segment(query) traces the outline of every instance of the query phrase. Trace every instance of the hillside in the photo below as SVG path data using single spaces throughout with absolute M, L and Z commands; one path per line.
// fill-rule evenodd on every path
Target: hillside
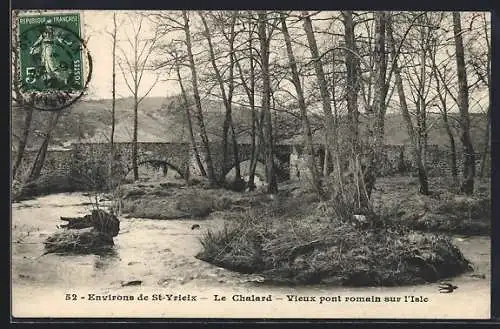
M 76 141 L 89 142 L 104 142 L 109 140 L 111 120 L 111 100 L 91 100 L 78 103 L 63 113 L 60 118 L 50 147 L 60 147 Z M 142 142 L 189 142 L 189 136 L 186 115 L 178 97 L 151 97 L 144 99 L 139 108 L 139 126 L 138 139 Z M 115 142 L 129 142 L 132 138 L 133 116 L 133 101 L 130 97 L 116 100 L 116 119 Z M 299 119 L 287 114 L 280 113 L 274 117 L 275 133 L 279 142 L 284 143 L 300 143 L 302 139 Z M 204 117 L 210 140 L 217 140 L 221 136 L 224 117 L 224 108 L 221 102 L 203 101 Z M 401 114 L 387 114 L 385 123 L 386 135 L 386 144 L 405 144 L 409 142 L 408 135 Z M 440 114 L 431 114 L 428 119 L 429 123 L 432 127 L 429 133 L 429 143 L 446 147 L 450 144 Z M 249 135 L 251 115 L 250 111 L 235 107 L 233 117 L 240 142 L 249 142 Z M 32 127 L 32 132 L 28 147 L 33 148 L 40 144 L 41 140 L 40 135 L 45 130 L 51 114 L 37 111 L 34 115 Z M 476 149 L 480 149 L 484 139 L 485 115 L 476 113 L 471 115 L 472 135 Z M 15 147 L 23 123 L 23 117 L 22 110 L 17 110 L 12 113 L 12 121 L 13 143 Z M 321 127 L 323 123 L 322 117 L 311 118 L 312 126 Z M 458 126 L 456 119 L 451 118 L 450 122 L 455 126 L 455 136 L 457 144 L 459 143 Z M 321 143 L 324 139 L 318 130 L 314 135 L 315 142 Z M 193 116 L 193 123 L 196 129 L 196 122 Z

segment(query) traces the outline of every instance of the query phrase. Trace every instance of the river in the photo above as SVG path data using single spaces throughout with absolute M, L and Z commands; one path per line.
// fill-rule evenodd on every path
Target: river
M 216 218 L 201 220 L 158 220 L 122 218 L 120 234 L 114 239 L 116 253 L 104 256 L 90 255 L 44 255 L 43 241 L 63 223 L 59 216 L 73 217 L 87 214 L 92 208 L 90 198 L 81 193 L 66 193 L 47 196 L 12 204 L 12 267 L 12 314 L 17 317 L 113 317 L 212 318 L 216 317 L 249 318 L 403 318 L 483 319 L 490 317 L 490 237 L 453 237 L 454 242 L 474 265 L 475 271 L 449 280 L 459 288 L 450 294 L 439 293 L 437 283 L 402 287 L 374 287 L 364 288 L 334 287 L 321 285 L 296 287 L 262 285 L 260 276 L 237 273 L 207 263 L 194 258 L 201 248 L 199 237 L 208 229 L 220 227 L 224 221 Z M 269 297 L 273 301 L 240 301 L 251 296 Z M 122 300 L 94 301 L 96 295 L 118 298 Z M 122 287 L 122 282 L 141 280 L 142 285 Z M 179 295 L 183 301 L 167 300 Z M 191 230 L 193 224 L 199 224 L 201 229 Z M 298 302 L 292 295 L 306 297 Z M 135 300 L 124 300 L 124 296 L 133 296 Z M 392 301 L 384 302 L 385 297 Z

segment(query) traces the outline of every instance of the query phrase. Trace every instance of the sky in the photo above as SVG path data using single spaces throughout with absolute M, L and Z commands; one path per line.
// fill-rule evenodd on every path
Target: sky
M 84 39 L 88 39 L 87 47 L 91 55 L 93 64 L 93 72 L 91 80 L 89 84 L 89 94 L 88 98 L 99 99 L 108 98 L 112 98 L 112 37 L 106 32 L 111 32 L 113 28 L 113 11 L 83 11 L 82 20 L 84 23 L 83 31 Z M 175 82 L 164 82 L 160 80 L 147 96 L 160 97 L 170 96 L 180 93 Z M 116 77 L 117 85 L 117 97 L 127 97 L 132 95 L 123 81 L 123 77 L 117 65 L 117 73 Z M 156 79 L 156 74 L 149 72 L 145 72 L 139 93 L 142 94 L 147 91 Z M 119 26 L 118 38 L 124 41 L 125 33 L 131 34 L 132 30 L 126 20 L 122 17 L 125 20 Z M 151 25 L 148 21 L 144 19 L 144 25 Z M 118 11 L 116 13 L 125 14 L 125 11 Z M 117 15 L 119 17 L 126 15 Z

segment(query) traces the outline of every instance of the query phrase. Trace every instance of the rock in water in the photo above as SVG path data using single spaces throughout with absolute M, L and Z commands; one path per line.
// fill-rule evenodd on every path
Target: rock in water
M 69 223 L 61 226 L 64 230 L 55 233 L 48 237 L 44 243 L 47 253 L 61 252 L 90 253 L 98 252 L 111 247 L 114 245 L 113 239 L 119 232 L 119 219 L 115 216 L 110 214 L 105 211 L 97 209 L 90 214 L 80 217 L 61 217 L 61 219 Z

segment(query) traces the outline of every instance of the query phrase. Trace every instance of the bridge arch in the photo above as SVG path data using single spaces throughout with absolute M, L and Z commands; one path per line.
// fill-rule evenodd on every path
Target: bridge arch
M 282 154 L 277 152 L 275 155 L 273 160 L 274 162 L 279 181 L 283 181 L 289 179 L 290 173 L 290 153 Z M 231 153 L 228 158 L 228 162 L 223 169 L 221 173 L 221 177 L 225 177 L 235 168 L 237 164 Z M 239 161 L 240 167 L 246 166 L 247 162 L 249 165 L 251 158 L 251 152 L 240 152 L 239 157 Z M 265 160 L 261 154 L 257 158 L 257 163 L 261 165 L 265 168 Z M 261 175 L 259 172 L 259 178 L 265 181 L 265 169 Z M 242 167 L 242 176 L 244 171 Z
M 147 165 L 151 166 L 154 169 L 162 169 L 165 175 L 166 175 L 168 168 L 172 169 L 181 177 L 179 178 L 185 179 L 186 175 L 186 172 L 181 169 L 181 168 L 170 162 L 166 160 L 162 159 L 146 159 L 138 161 L 138 167 L 142 166 Z M 127 170 L 125 177 L 129 175 L 132 171 L 134 167 L 128 167 Z

